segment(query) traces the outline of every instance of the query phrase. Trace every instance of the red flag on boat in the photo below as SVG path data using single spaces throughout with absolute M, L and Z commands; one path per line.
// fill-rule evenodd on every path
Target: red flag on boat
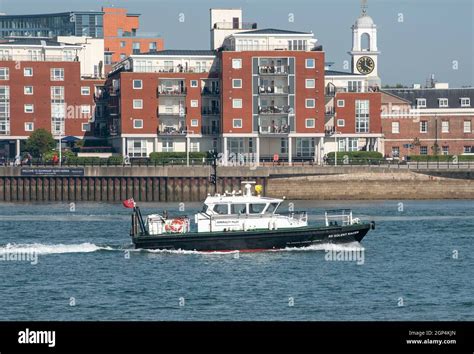
M 135 203 L 133 198 L 129 198 L 131 199 L 128 199 L 124 201 L 123 202 L 123 206 L 127 208 L 133 208 L 135 207 Z

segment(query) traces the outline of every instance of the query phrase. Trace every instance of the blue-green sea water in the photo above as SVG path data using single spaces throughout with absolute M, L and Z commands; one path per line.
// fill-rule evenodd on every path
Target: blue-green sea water
M 130 211 L 117 204 L 0 204 L 0 320 L 302 320 L 334 320 L 338 321 L 373 320 L 474 320 L 474 203 L 470 201 L 400 201 L 346 202 L 296 201 L 295 209 L 309 211 L 311 224 L 321 223 L 320 218 L 326 208 L 352 208 L 355 216 L 367 221 L 376 220 L 376 229 L 370 232 L 362 242 L 341 246 L 327 245 L 301 250 L 287 250 L 252 253 L 210 253 L 133 250 L 129 236 Z M 364 255 L 363 262 L 347 260 L 330 260 L 325 248 L 335 254 L 353 250 Z M 178 211 L 179 204 L 150 204 L 141 204 L 144 214 L 162 211 L 164 207 L 171 213 Z M 200 203 L 184 204 L 188 216 L 201 209 Z

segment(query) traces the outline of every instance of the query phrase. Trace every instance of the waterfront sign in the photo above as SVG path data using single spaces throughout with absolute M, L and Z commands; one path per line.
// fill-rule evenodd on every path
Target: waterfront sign
M 21 176 L 84 176 L 84 168 L 21 168 Z

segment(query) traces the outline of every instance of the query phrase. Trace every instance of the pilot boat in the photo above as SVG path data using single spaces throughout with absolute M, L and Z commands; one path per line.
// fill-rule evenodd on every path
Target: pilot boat
M 144 219 L 140 209 L 132 199 L 125 201 L 123 205 L 133 209 L 130 235 L 135 248 L 146 249 L 212 251 L 258 251 L 306 247 L 318 244 L 360 242 L 370 229 L 375 229 L 375 222 L 363 222 L 357 218 L 353 218 L 352 211 L 348 209 L 326 210 L 324 225 L 308 225 L 308 214 L 303 211 L 291 211 L 285 214 L 277 212 L 285 199 L 265 197 L 261 195 L 263 189 L 261 185 L 252 186 L 255 182 L 245 182 L 244 191 L 212 195 L 208 195 L 201 211 L 194 215 L 194 231 L 191 223 L 191 219 L 185 215 L 170 217 L 166 211 L 161 214 L 150 214 Z

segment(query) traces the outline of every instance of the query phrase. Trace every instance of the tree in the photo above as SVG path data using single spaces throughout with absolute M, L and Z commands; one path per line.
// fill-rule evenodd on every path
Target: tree
M 26 142 L 26 150 L 34 157 L 42 157 L 43 154 L 55 148 L 56 142 L 51 133 L 44 129 L 38 129 L 33 132 Z

